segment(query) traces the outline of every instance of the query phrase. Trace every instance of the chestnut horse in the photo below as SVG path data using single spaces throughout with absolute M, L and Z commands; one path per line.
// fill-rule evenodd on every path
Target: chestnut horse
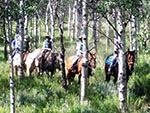
M 108 56 L 105 61 L 105 67 L 106 81 L 109 82 L 110 80 L 111 75 L 114 77 L 114 83 L 116 83 L 118 78 L 118 61 L 116 61 L 112 67 L 111 72 L 111 73 L 112 74 L 108 74 L 108 70 L 111 62 L 110 57 L 111 59 L 112 54 Z M 126 57 L 126 68 L 127 82 L 129 80 L 129 76 L 132 75 L 132 72 L 134 68 L 135 55 L 135 51 L 129 51 L 129 50 L 125 53 Z
M 72 66 L 73 62 L 72 62 L 75 58 L 77 56 L 73 55 L 75 56 L 70 56 L 68 59 L 67 58 L 65 63 L 66 67 L 65 65 L 66 71 L 66 80 L 67 80 L 69 84 L 73 81 L 76 74 L 78 74 L 78 84 L 80 84 L 81 75 L 82 65 L 83 57 L 80 57 L 78 61 L 76 66 L 72 69 Z M 89 83 L 89 76 L 91 75 L 92 77 L 92 68 L 95 68 L 96 66 L 96 52 L 88 52 L 88 72 L 87 79 L 87 83 Z

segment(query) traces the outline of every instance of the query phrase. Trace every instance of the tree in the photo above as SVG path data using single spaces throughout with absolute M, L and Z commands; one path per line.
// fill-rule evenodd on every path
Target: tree
M 65 70 L 65 52 L 64 43 L 63 28 L 64 15 L 65 17 L 64 13 L 63 4 L 62 0 L 60 3 L 59 1 L 59 6 L 57 11 L 56 14 L 57 12 L 58 24 L 60 37 L 60 41 L 61 53 L 61 58 L 62 62 L 61 60 L 60 64 L 62 75 L 61 79 L 62 83 L 62 87 L 65 89 L 67 89 L 66 73 Z
M 10 73 L 10 111 L 11 113 L 15 113 L 15 100 L 14 85 L 14 72 L 13 67 L 13 63 L 11 60 Z M 11 28 L 10 21 L 12 21 L 11 18 L 10 14 L 9 16 L 10 12 L 10 8 L 9 5 L 10 1 L 9 0 L 5 0 L 4 4 L 5 2 L 5 15 L 9 15 L 4 17 L 6 18 L 5 19 L 6 25 L 4 29 L 6 29 L 6 37 L 10 40 L 11 40 Z M 10 41 L 9 45 L 10 53 L 10 57 L 11 55 L 11 50 L 12 52 L 11 47 L 11 41 Z
M 126 37 L 125 33 L 125 29 L 133 14 L 137 14 L 134 16 L 138 16 L 140 12 L 141 4 L 141 0 L 135 1 L 137 2 L 130 0 L 126 1 L 118 0 L 120 1 L 109 0 L 109 4 L 107 6 L 104 4 L 107 4 L 108 0 L 104 0 L 99 2 L 99 8 L 98 8 L 102 15 L 108 22 L 115 31 L 117 33 L 118 37 L 118 41 L 116 46 L 120 47 L 119 48 L 119 64 L 118 81 L 119 98 L 120 104 L 120 108 L 122 112 L 126 112 L 127 108 L 126 101 L 127 97 L 127 87 L 126 76 L 126 72 L 125 68 L 126 68 L 125 60 L 125 56 L 124 54 L 126 50 L 126 44 L 125 37 Z M 117 11 L 117 30 L 112 23 L 107 17 L 106 15 L 105 15 L 108 11 L 111 15 L 114 9 Z
M 81 104 L 84 104 L 86 100 L 87 92 L 87 73 L 88 75 L 87 70 L 88 63 L 87 65 L 88 58 L 88 54 L 87 52 L 88 48 L 88 44 L 87 46 L 88 42 L 88 21 L 87 23 L 88 19 L 88 11 L 87 4 L 87 0 L 83 0 L 82 5 L 83 5 L 82 10 L 83 11 L 82 14 L 82 20 L 83 28 L 82 26 L 83 35 L 82 33 L 83 41 L 83 56 L 82 67 L 81 82 Z
M 24 33 L 24 15 L 25 17 L 24 12 L 24 0 L 21 0 L 20 3 L 20 10 L 21 8 L 20 13 L 20 17 L 22 18 L 19 19 L 20 27 L 19 25 L 20 29 L 19 27 L 19 33 L 21 36 L 21 45 L 20 50 L 21 48 L 20 53 L 20 57 L 21 61 L 20 59 L 20 64 L 18 68 L 18 76 L 20 80 L 22 79 L 23 75 L 23 47 Z

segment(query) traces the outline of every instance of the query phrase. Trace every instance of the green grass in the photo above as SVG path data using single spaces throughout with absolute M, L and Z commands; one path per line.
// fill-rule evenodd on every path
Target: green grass
M 44 74 L 40 79 L 34 74 L 32 78 L 25 77 L 21 83 L 19 83 L 18 79 L 15 75 L 15 103 L 16 113 L 81 113 L 81 109 L 83 113 L 120 113 L 119 107 L 118 94 L 117 85 L 114 85 L 112 79 L 109 84 L 105 82 L 104 63 L 105 59 L 110 52 L 111 54 L 111 48 L 106 52 L 104 44 L 100 43 L 98 47 L 97 60 L 97 66 L 94 71 L 94 75 L 90 79 L 90 85 L 88 86 L 87 95 L 88 104 L 84 106 L 80 106 L 80 87 L 77 83 L 78 79 L 76 75 L 75 82 L 70 86 L 68 91 L 63 90 L 61 86 L 61 73 L 57 72 L 53 78 L 49 78 Z M 127 103 L 128 109 L 128 113 L 144 113 L 148 112 L 147 107 L 150 102 L 149 100 L 150 96 L 150 91 L 149 93 L 150 85 L 150 66 L 149 62 L 150 62 L 149 54 L 138 54 L 138 60 L 135 66 L 135 69 L 133 74 L 130 78 L 128 85 L 128 98 Z M 3 51 L 0 51 L 0 89 L 1 87 L 0 94 L 0 113 L 6 113 L 10 112 L 9 76 L 9 66 L 3 57 Z M 65 58 L 75 54 L 75 47 L 76 43 L 66 40 L 65 43 L 66 52 Z M 142 95 L 139 94 L 140 91 L 144 91 Z M 58 40 L 56 40 L 57 47 L 59 44 Z

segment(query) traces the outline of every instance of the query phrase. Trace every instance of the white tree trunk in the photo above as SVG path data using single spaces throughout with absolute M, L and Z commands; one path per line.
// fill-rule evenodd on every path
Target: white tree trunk
M 120 35 L 118 37 L 118 43 L 119 43 L 121 47 L 119 49 L 119 58 L 118 62 L 119 64 L 118 79 L 118 84 L 119 96 L 120 108 L 122 112 L 125 112 L 127 109 L 126 103 L 127 89 L 126 74 L 126 67 L 125 58 L 126 58 L 124 54 L 125 52 L 126 47 L 125 40 L 125 25 L 123 23 L 125 22 L 123 18 L 124 18 L 123 12 L 119 10 L 118 11 L 118 31 Z
M 75 0 L 74 3 L 73 11 L 73 15 L 72 18 L 73 16 L 71 27 L 71 40 L 72 42 L 75 38 L 75 22 L 76 18 L 75 13 L 77 5 L 77 0 Z
M 14 85 L 14 72 L 13 67 L 13 63 L 11 60 L 10 73 L 10 113 L 15 113 L 15 100 Z M 11 57 L 11 50 L 12 52 L 11 46 L 11 42 L 12 38 L 11 40 L 11 34 L 9 33 L 11 33 L 10 29 L 11 31 L 10 27 L 11 27 L 10 23 L 11 19 L 12 18 L 8 17 L 6 19 L 5 17 L 5 22 L 7 26 L 6 27 L 6 36 L 9 40 L 10 41 L 9 45 L 10 55 Z M 8 10 L 8 4 L 9 0 L 5 0 L 5 11 L 7 12 L 8 11 L 9 12 L 11 10 Z
M 132 16 L 129 28 L 131 29 L 129 29 L 130 33 L 130 36 L 129 34 L 130 38 L 130 50 L 132 51 L 133 50 L 137 51 L 137 41 L 136 36 L 137 38 L 137 31 L 138 33 L 137 28 L 137 23 L 136 19 L 134 15 L 132 15 Z M 135 61 L 137 61 L 137 55 L 135 55 Z
M 82 34 L 83 38 L 83 56 L 82 69 L 81 76 L 82 74 L 81 79 L 81 104 L 84 104 L 86 102 L 87 92 L 87 73 L 88 75 L 87 71 L 88 53 L 87 54 L 88 46 L 88 24 L 87 25 L 88 18 L 88 13 L 87 4 L 87 0 L 83 0 L 83 4 L 81 5 L 83 5 L 82 12 L 83 10 L 82 15 L 83 30 L 83 36 Z
M 100 34 L 102 27 L 101 18 L 98 19 L 96 25 L 97 23 L 97 34 L 96 32 L 97 36 L 97 41 L 99 42 L 101 38 L 101 32 Z
M 19 21 L 20 25 L 20 27 L 19 31 L 20 29 L 19 33 L 21 36 L 21 41 L 20 54 L 20 60 L 21 58 L 20 63 L 18 69 L 18 76 L 21 81 L 23 77 L 23 47 L 24 33 L 24 15 L 25 17 L 24 12 L 24 5 L 23 0 L 21 0 L 20 3 L 20 10 L 21 8 L 20 13 L 22 15 Z
M 76 39 L 80 36 L 81 32 L 81 31 L 80 27 L 82 18 L 81 9 L 82 11 L 81 7 L 82 1 L 80 0 L 78 1 L 77 2 L 75 13 L 75 18 L 76 16 L 75 21 L 75 39 Z
M 108 22 L 106 20 L 106 52 L 108 50 L 109 44 L 110 40 L 109 42 L 110 34 L 110 26 Z M 108 16 L 110 16 L 107 12 L 107 16 L 108 20 L 110 17 Z
M 71 27 L 70 29 L 71 23 L 71 7 L 69 2 L 69 6 L 68 19 L 68 39 L 70 39 L 70 31 Z
M 95 20 L 96 15 L 95 8 L 93 8 L 92 13 L 92 36 L 94 44 L 95 49 L 97 52 L 97 39 L 96 35 L 97 37 L 96 33 L 97 29 L 96 30 L 97 26 L 96 24 L 97 22 L 96 18 Z M 94 0 L 93 1 L 92 6 L 95 7 L 95 3 Z
M 38 31 L 39 43 L 41 43 L 41 22 L 40 20 L 38 24 L 39 28 L 38 26 Z
M 24 34 L 27 35 L 28 35 L 28 16 L 26 14 L 24 24 Z
M 117 13 L 115 8 L 113 11 L 113 18 L 114 24 L 114 28 L 117 29 Z M 116 31 L 114 29 L 114 44 L 115 42 L 114 46 L 114 50 L 116 50 L 117 47 L 116 47 L 118 39 L 118 35 Z
M 55 8 L 54 8 L 56 4 L 52 3 L 49 1 L 50 5 L 49 9 L 50 7 L 50 12 L 51 26 L 51 36 L 52 46 L 52 50 L 54 50 L 54 44 L 55 32 L 54 34 L 55 26 Z
M 49 2 L 47 5 L 45 16 L 45 27 L 46 35 L 49 35 L 49 31 L 48 22 L 48 16 L 50 4 Z
M 33 38 L 33 29 L 32 22 L 33 24 L 32 19 L 30 21 L 30 33 L 29 31 L 30 37 L 30 48 L 32 48 Z M 30 19 L 31 18 L 32 18 L 31 16 Z
M 37 14 L 34 14 L 34 49 L 37 49 L 37 45 L 38 39 L 37 40 L 38 36 L 38 32 L 37 34 L 38 29 L 37 24 L 38 23 L 37 20 Z

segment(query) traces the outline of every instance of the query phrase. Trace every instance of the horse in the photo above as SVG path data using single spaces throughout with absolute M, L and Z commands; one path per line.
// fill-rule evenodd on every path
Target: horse
M 27 57 L 25 62 L 27 75 L 30 76 L 31 76 L 31 72 L 32 73 L 35 68 L 36 70 L 35 60 L 41 53 L 43 49 L 42 48 L 38 48 L 39 49 L 35 49 L 33 52 L 29 53 Z
M 15 75 L 18 75 L 17 71 L 18 73 L 18 67 L 22 66 L 21 65 L 21 61 L 20 52 L 17 52 L 12 59 L 13 63 L 13 66 Z M 26 68 L 25 62 L 28 55 L 28 52 L 24 52 L 23 55 L 23 69 L 25 72 Z
M 76 55 L 72 55 L 74 56 L 70 56 L 70 57 L 66 59 L 65 64 L 66 75 L 66 79 L 69 84 L 73 81 L 74 81 L 74 78 L 77 73 L 78 75 L 78 84 L 80 84 L 81 75 L 82 67 L 83 57 L 81 56 L 78 61 L 76 66 L 73 68 L 72 67 L 72 63 L 73 65 L 72 61 L 76 58 Z M 90 76 L 94 75 L 92 73 L 92 69 L 95 68 L 96 68 L 96 53 L 95 51 L 91 52 L 89 50 L 88 55 L 88 71 L 87 80 L 87 84 L 89 84 L 89 76 Z
M 115 61 L 113 66 L 112 67 L 111 72 L 109 75 L 108 70 L 111 62 L 110 58 L 111 59 L 112 54 L 108 56 L 105 61 L 105 68 L 104 66 L 105 69 L 106 81 L 109 82 L 112 75 L 114 78 L 114 83 L 116 83 L 118 78 L 118 61 L 117 60 Z M 126 65 L 126 69 L 127 81 L 128 83 L 129 77 L 131 74 L 132 76 L 132 72 L 134 69 L 135 55 L 135 50 L 133 51 L 129 51 L 129 50 L 123 55 L 126 55 L 126 60 L 125 61 Z
M 54 52 L 48 51 L 44 57 L 44 59 L 42 59 L 42 55 L 40 55 L 37 59 L 36 57 L 35 64 L 36 65 L 38 72 L 38 76 L 44 75 L 43 74 L 45 71 L 46 73 L 49 78 L 49 72 L 51 72 L 51 78 L 53 76 L 56 71 L 56 69 L 60 70 L 60 66 L 61 58 L 60 53 L 56 53 Z M 43 64 L 45 65 L 42 65 Z

